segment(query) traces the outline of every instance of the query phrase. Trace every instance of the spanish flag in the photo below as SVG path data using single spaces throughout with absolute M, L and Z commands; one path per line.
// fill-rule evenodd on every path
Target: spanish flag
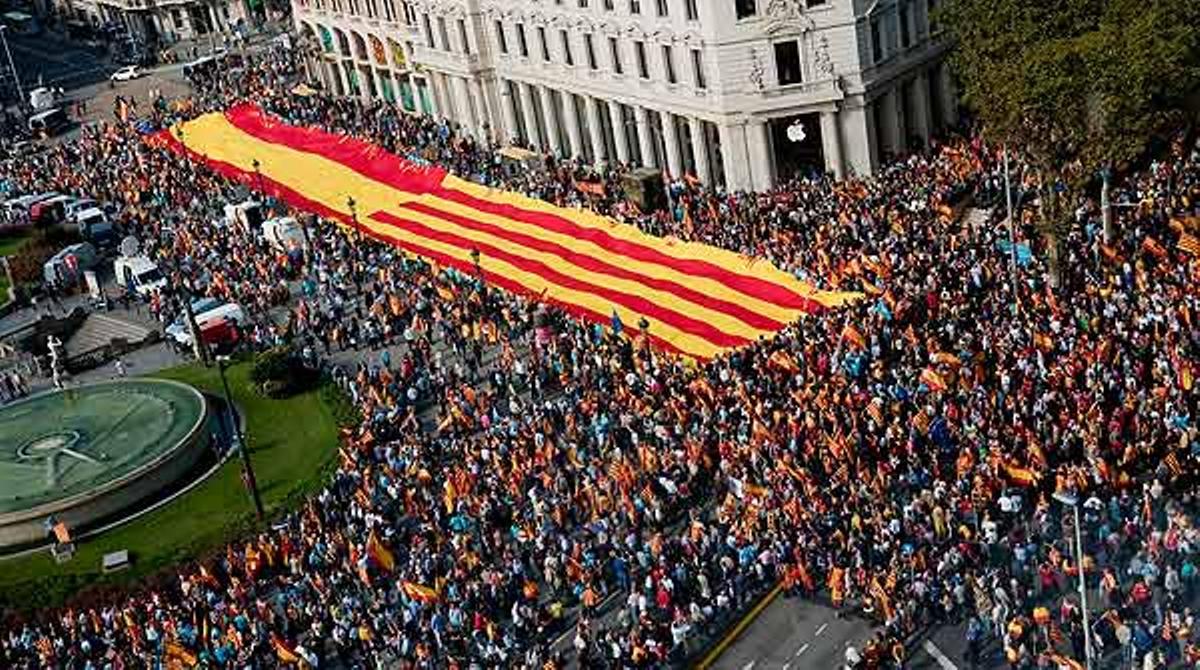
M 393 553 L 381 543 L 373 529 L 369 536 L 366 548 L 367 553 L 371 560 L 380 568 L 388 572 L 394 571 L 395 567 L 395 559 Z
M 925 368 L 920 375 L 919 381 L 929 389 L 933 391 L 941 392 L 947 390 L 947 385 L 943 377 L 937 372 L 931 368 Z
M 866 340 L 863 334 L 859 331 L 851 324 L 847 324 L 843 329 L 841 336 L 844 341 L 851 347 L 858 350 L 862 350 L 866 348 L 867 344 Z
M 765 261 L 704 244 L 659 238 L 586 210 L 560 207 L 519 194 L 477 184 L 436 167 L 420 166 L 369 143 L 316 128 L 287 125 L 250 103 L 219 113 L 206 114 L 155 135 L 159 143 L 223 175 L 275 196 L 294 208 L 323 216 L 403 251 L 471 275 L 481 272 L 490 286 L 549 302 L 584 321 L 607 324 L 614 308 L 625 323 L 650 322 L 649 341 L 663 349 L 703 360 L 768 337 L 805 315 L 836 308 L 861 297 L 861 293 L 824 291 Z M 602 184 L 582 188 L 597 192 Z
M 439 595 L 434 589 L 417 583 L 405 580 L 401 585 L 403 593 L 410 599 L 425 603 L 432 603 L 439 600 Z
M 291 646 L 276 633 L 272 632 L 270 636 L 272 646 L 276 654 L 279 661 L 283 663 L 294 663 L 298 664 L 302 662 L 301 656 L 297 655 Z

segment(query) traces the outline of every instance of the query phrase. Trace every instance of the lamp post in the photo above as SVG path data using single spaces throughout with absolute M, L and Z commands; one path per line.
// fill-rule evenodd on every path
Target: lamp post
M 3 43 L 4 49 L 18 95 L 18 104 L 23 106 L 25 103 L 25 96 L 15 64 L 13 60 L 6 36 L 7 32 L 7 26 L 0 24 L 0 42 Z
M 232 428 L 236 439 L 239 453 L 242 463 L 242 480 L 251 496 L 258 520 L 263 520 L 264 512 L 253 469 L 244 437 L 233 406 L 231 394 L 225 371 L 230 360 L 228 356 L 222 355 L 216 357 L 217 364 L 222 384 L 225 402 L 228 410 Z
M 1012 200 L 1012 190 L 1010 181 L 1009 154 L 1006 142 L 1003 146 L 1003 160 L 1007 218 L 1010 247 L 1010 274 L 1014 305 L 1018 304 L 1017 250 L 1015 244 L 1015 227 Z
M 192 342 L 193 352 L 197 359 L 206 367 L 210 364 L 207 348 L 203 340 L 201 331 L 195 317 L 192 302 L 195 292 L 193 286 L 189 283 L 182 283 L 179 297 L 182 303 L 188 329 Z
M 261 165 L 258 159 L 254 158 L 252 161 L 252 167 L 255 173 L 256 177 L 257 187 L 260 192 L 264 191 L 262 185 Z
M 1103 236 L 1105 244 L 1112 244 L 1116 236 L 1116 233 L 1113 221 L 1112 210 L 1110 203 L 1110 185 L 1112 174 L 1112 170 L 1110 166 L 1106 165 L 1100 170 L 1100 175 L 1102 180 L 1101 197 L 1101 203 L 1103 230 Z
M 352 263 L 351 271 L 354 275 L 354 279 L 357 291 L 361 296 L 362 290 L 361 284 L 356 266 L 357 258 L 361 250 L 360 248 L 361 236 L 357 219 L 356 201 L 352 196 L 348 196 L 346 203 L 350 211 L 354 238 L 354 254 L 356 263 Z
M 1093 654 L 1088 606 L 1087 602 L 1086 583 L 1083 561 L 1083 550 L 1078 497 L 1064 492 L 1057 492 L 1052 495 L 1056 501 L 1071 508 L 1073 512 L 1074 528 L 1074 534 L 1076 550 L 1075 560 L 1079 577 L 1079 589 L 1083 622 L 1085 649 L 1085 663 L 1087 670 L 1093 670 Z
M 479 284 L 480 290 L 482 290 L 484 282 L 484 278 L 480 261 L 481 253 L 478 248 L 472 247 L 469 254 L 473 262 L 475 271 Z

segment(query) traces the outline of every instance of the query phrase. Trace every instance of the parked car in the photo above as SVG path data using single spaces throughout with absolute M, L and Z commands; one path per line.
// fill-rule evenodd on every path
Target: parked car
M 115 246 L 118 242 L 117 232 L 111 220 L 106 212 L 98 207 L 93 207 L 77 213 L 75 217 L 75 221 L 79 233 L 83 239 L 87 240 L 99 247 L 108 248 Z
M 143 75 L 139 66 L 135 64 L 133 65 L 125 65 L 113 73 L 110 77 L 113 82 L 124 81 L 130 81 L 138 78 Z

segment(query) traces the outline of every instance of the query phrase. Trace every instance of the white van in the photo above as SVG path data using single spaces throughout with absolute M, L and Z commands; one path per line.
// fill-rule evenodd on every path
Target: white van
M 248 200 L 238 204 L 225 204 L 224 209 L 225 218 L 227 223 L 240 225 L 250 230 L 254 230 L 261 226 L 264 220 L 263 206 L 258 201 Z
M 289 251 L 293 249 L 302 249 L 306 247 L 303 226 L 293 217 L 279 217 L 267 220 L 263 223 L 262 230 L 264 238 L 274 246 L 284 251 Z
M 163 290 L 166 286 L 166 280 L 156 264 L 145 255 L 137 256 L 121 256 L 114 261 L 114 274 L 118 284 L 142 297 L 147 297 L 154 292 Z

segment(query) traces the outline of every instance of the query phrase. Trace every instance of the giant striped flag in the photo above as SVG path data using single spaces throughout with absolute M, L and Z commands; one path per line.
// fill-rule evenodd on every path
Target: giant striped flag
M 437 168 L 418 166 L 366 142 L 314 128 L 290 126 L 251 105 L 241 105 L 221 113 L 207 114 L 156 135 L 156 139 L 225 175 L 272 194 L 292 206 L 332 219 L 412 254 L 473 274 L 478 265 L 488 284 L 555 303 L 577 317 L 597 323 L 648 321 L 650 339 L 663 348 L 704 359 L 772 334 L 803 315 L 847 303 L 858 294 L 820 291 L 770 264 L 710 246 L 651 236 L 588 211 L 559 207 L 515 193 L 479 186 Z

